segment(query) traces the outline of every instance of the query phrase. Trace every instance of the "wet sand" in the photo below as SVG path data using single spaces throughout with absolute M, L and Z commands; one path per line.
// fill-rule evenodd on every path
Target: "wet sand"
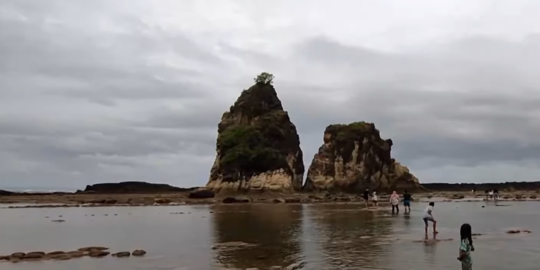
M 117 251 L 124 250 L 145 249 L 148 253 L 143 257 L 117 258 L 113 257 L 95 258 L 86 257 L 63 261 L 0 262 L 1 269 L 41 269 L 45 270 L 82 269 L 126 269 L 244 269 L 248 268 L 269 269 L 277 266 L 302 269 L 459 269 L 459 263 L 456 259 L 460 225 L 464 222 L 471 223 L 474 233 L 482 234 L 474 238 L 476 250 L 473 254 L 476 268 L 500 270 L 515 269 L 525 270 L 539 269 L 535 255 L 540 251 L 540 208 L 538 202 L 509 201 L 498 207 L 492 202 L 464 202 L 436 203 L 434 215 L 439 221 L 439 241 L 423 242 L 423 224 L 421 216 L 426 203 L 413 203 L 413 213 L 392 215 L 387 207 L 367 210 L 359 204 L 271 204 L 209 205 L 154 207 L 124 207 L 0 209 L 0 256 L 19 251 L 36 251 L 73 250 L 83 246 L 105 246 Z M 506 231 L 515 228 L 530 229 L 531 234 L 507 234 Z M 60 223 L 50 221 L 60 216 L 66 221 Z

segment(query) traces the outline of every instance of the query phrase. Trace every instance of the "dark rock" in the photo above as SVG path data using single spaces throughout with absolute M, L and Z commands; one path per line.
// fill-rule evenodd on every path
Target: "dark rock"
M 137 249 L 138 250 L 134 250 L 132 253 L 133 256 L 144 256 L 147 252 L 145 250 Z
M 26 254 L 25 253 L 24 259 L 40 259 L 44 257 L 45 257 L 45 252 L 38 251 L 36 252 L 30 252 Z
M 23 252 L 17 252 L 12 254 L 9 256 L 12 258 L 23 258 L 26 254 Z
M 199 190 L 189 193 L 188 198 L 193 199 L 208 199 L 213 198 L 215 197 L 215 193 L 213 191 L 209 190 Z
M 101 250 L 90 250 L 88 254 L 91 257 L 104 257 L 110 254 L 110 252 Z
M 224 113 L 218 126 L 217 151 L 216 159 L 212 168 L 210 178 L 206 188 L 217 192 L 228 191 L 232 192 L 245 191 L 269 191 L 292 192 L 296 190 L 300 190 L 304 172 L 303 157 L 298 134 L 295 126 L 291 121 L 288 114 L 283 108 L 275 89 L 271 84 L 263 83 L 257 83 L 247 90 L 244 90 L 229 111 Z
M 89 247 L 83 247 L 78 249 L 78 251 L 88 252 L 93 251 L 100 251 L 109 250 L 109 248 L 107 247 L 95 246 L 91 246 Z
M 117 257 L 130 257 L 131 255 L 132 254 L 128 251 L 121 251 L 123 252 L 119 252 L 112 254 L 112 256 Z
M 53 222 L 65 222 L 65 220 L 61 219 L 57 219 L 59 220 L 50 220 Z
M 281 198 L 277 198 L 272 201 L 275 203 L 284 203 L 287 201 Z
M 248 203 L 252 201 L 248 198 L 242 197 L 227 197 L 222 200 L 222 203 L 226 204 L 237 203 Z
M 428 190 L 437 191 L 465 191 L 470 192 L 475 187 L 477 194 L 482 193 L 486 190 L 491 190 L 496 189 L 500 191 L 507 191 L 522 190 L 527 191 L 532 190 L 536 190 L 540 189 L 540 182 L 516 182 L 494 183 L 469 183 L 457 184 L 451 183 L 425 183 L 421 185 Z
M 76 250 L 78 251 L 70 251 L 65 254 L 67 254 L 72 257 L 74 258 L 78 258 L 82 257 L 86 255 L 84 252 L 80 251 Z
M 86 186 L 84 191 L 85 193 L 89 192 L 103 194 L 141 194 L 158 193 L 177 192 L 181 192 L 194 190 L 194 188 L 184 188 L 174 187 L 167 184 L 162 184 L 142 182 L 131 181 L 131 182 L 109 183 L 105 183 L 90 185 Z
M 416 177 L 409 172 L 408 168 L 395 161 L 391 156 L 391 148 L 393 143 L 391 139 L 382 140 L 379 132 L 372 123 L 356 122 L 346 125 L 331 125 L 326 128 L 323 138 L 324 143 L 314 157 L 308 171 L 306 182 L 304 186 L 304 191 L 321 191 L 325 190 L 332 191 L 361 192 L 368 188 L 379 191 L 406 190 L 413 191 L 422 189 Z

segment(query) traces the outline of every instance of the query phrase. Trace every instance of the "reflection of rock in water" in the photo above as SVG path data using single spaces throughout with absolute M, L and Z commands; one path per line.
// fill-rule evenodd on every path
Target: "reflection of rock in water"
M 344 206 L 324 205 L 312 205 L 306 210 L 309 221 L 315 223 L 315 228 L 312 233 L 318 238 L 323 253 L 317 256 L 323 257 L 320 269 L 361 269 L 365 269 L 376 266 L 380 260 L 391 253 L 387 244 L 391 242 L 391 226 L 392 220 L 387 218 L 381 217 L 379 213 L 371 211 L 343 211 Z M 339 207 L 341 211 L 333 211 L 334 209 Z M 324 212 L 324 216 L 319 216 L 319 212 Z M 356 205 L 350 208 L 360 208 Z
M 302 205 L 256 205 L 215 205 L 213 218 L 214 236 L 215 243 L 213 248 L 216 255 L 216 263 L 220 267 L 244 269 L 254 267 L 261 269 L 267 269 L 273 266 L 286 266 L 297 262 L 301 252 L 301 248 L 299 239 L 301 232 L 300 224 L 302 215 Z

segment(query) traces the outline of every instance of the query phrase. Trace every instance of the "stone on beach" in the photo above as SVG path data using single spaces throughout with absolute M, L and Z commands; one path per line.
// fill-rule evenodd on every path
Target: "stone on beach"
M 128 251 L 121 251 L 123 252 L 118 252 L 111 255 L 114 257 L 130 257 L 131 255 L 132 254 Z
M 144 256 L 147 252 L 145 250 L 137 249 L 138 250 L 134 250 L 132 253 L 133 256 Z

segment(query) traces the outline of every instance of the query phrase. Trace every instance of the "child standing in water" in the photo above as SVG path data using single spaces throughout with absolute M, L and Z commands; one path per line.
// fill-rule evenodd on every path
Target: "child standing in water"
M 458 260 L 461 261 L 462 270 L 472 270 L 472 259 L 470 253 L 472 251 L 474 251 L 472 236 L 472 228 L 470 224 L 465 223 L 461 226 L 460 231 L 460 237 L 461 241 Z
M 378 197 L 376 191 L 373 191 L 372 196 L 372 201 L 374 206 L 377 207 L 378 207 Z
M 436 227 L 437 222 L 433 216 L 433 214 L 434 202 L 430 202 L 429 204 L 424 211 L 423 220 L 425 224 L 425 236 L 427 240 L 428 234 L 428 223 L 430 220 L 433 224 L 433 233 L 434 235 L 438 233 Z

